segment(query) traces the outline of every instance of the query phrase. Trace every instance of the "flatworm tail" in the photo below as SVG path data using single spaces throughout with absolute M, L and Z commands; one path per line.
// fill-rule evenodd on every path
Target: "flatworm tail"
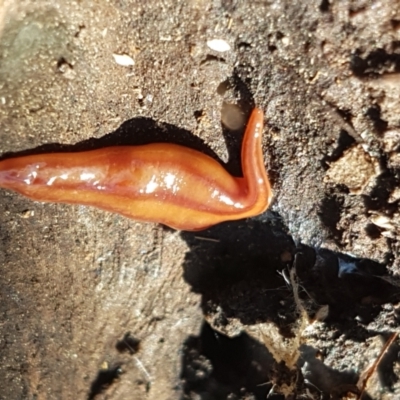
M 264 118 L 262 110 L 255 108 L 252 112 L 247 125 L 243 141 L 241 158 L 243 174 L 248 190 L 248 199 L 249 203 L 253 203 L 251 207 L 252 213 L 254 215 L 260 214 L 268 208 L 272 200 L 273 194 L 268 176 L 264 165 L 262 147 L 263 128 L 264 124 Z

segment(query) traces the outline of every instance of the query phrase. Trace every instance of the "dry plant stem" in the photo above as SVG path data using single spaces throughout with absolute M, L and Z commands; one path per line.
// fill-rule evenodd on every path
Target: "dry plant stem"
M 393 343 L 398 337 L 399 333 L 398 332 L 394 333 L 393 333 L 382 349 L 380 354 L 375 361 L 372 366 L 362 373 L 358 383 L 357 385 L 360 391 L 359 396 L 358 394 L 357 400 L 361 400 L 366 388 L 368 381 L 374 373 L 381 362 L 384 356 L 390 347 Z
M 296 306 L 296 310 L 299 314 L 299 318 L 293 329 L 295 334 L 293 338 L 289 339 L 281 336 L 277 328 L 273 325 L 268 326 L 268 335 L 261 330 L 261 334 L 265 345 L 271 353 L 274 358 L 277 362 L 283 361 L 289 369 L 294 369 L 300 355 L 299 349 L 303 340 L 303 333 L 309 322 L 309 318 L 306 310 L 301 301 L 299 294 L 299 285 L 297 280 L 296 269 L 297 257 L 295 257 L 293 266 L 289 274 L 288 278 L 293 291 L 294 301 Z

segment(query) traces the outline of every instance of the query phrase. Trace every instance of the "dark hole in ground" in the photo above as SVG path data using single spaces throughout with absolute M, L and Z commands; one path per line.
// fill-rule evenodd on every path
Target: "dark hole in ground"
M 376 183 L 374 187 L 371 191 L 369 196 L 364 196 L 363 198 L 366 209 L 371 210 L 377 210 L 380 212 L 385 211 L 390 214 L 397 211 L 398 206 L 395 204 L 390 204 L 388 201 L 390 195 L 397 186 L 398 188 L 398 181 L 390 170 L 384 169 L 384 172 L 378 178 Z
M 235 338 L 228 338 L 214 330 L 205 322 L 198 337 L 189 337 L 184 344 L 182 360 L 181 378 L 183 382 L 183 399 L 191 399 L 194 392 L 203 399 L 235 399 L 244 398 L 247 393 L 252 394 L 254 399 L 265 399 L 272 385 L 270 381 L 274 360 L 263 344 L 256 341 L 244 333 Z
M 193 114 L 196 120 L 200 120 L 204 115 L 204 111 L 202 110 L 195 110 Z
M 243 41 L 236 43 L 236 46 L 239 51 L 239 52 L 243 52 L 248 50 L 251 49 L 251 44 L 247 42 Z
M 349 135 L 347 131 L 341 129 L 340 134 L 337 143 L 336 147 L 332 152 L 330 155 L 325 156 L 322 160 L 322 164 L 326 170 L 327 169 L 329 168 L 329 163 L 330 163 L 339 159 L 347 149 L 348 149 L 355 143 L 355 139 L 351 136 Z
M 342 157 L 344 152 L 352 147 L 355 142 L 354 138 L 348 134 L 348 132 L 341 128 L 337 143 L 335 148 L 330 154 L 325 156 L 321 161 L 321 163 L 324 169 L 327 170 L 329 169 L 329 164 L 332 162 L 337 160 Z
M 338 243 L 340 243 L 342 236 L 343 232 L 337 228 L 337 225 L 340 220 L 343 203 L 343 198 L 335 195 L 327 196 L 323 200 L 318 214 L 321 220 L 324 224 L 330 231 L 333 239 Z
M 320 4 L 319 8 L 321 12 L 328 12 L 330 8 L 330 4 L 329 0 L 322 0 Z
M 388 125 L 387 121 L 384 121 L 381 117 L 381 109 L 379 105 L 376 104 L 370 107 L 369 107 L 367 111 L 366 110 L 366 115 L 370 118 L 373 123 L 375 129 L 378 134 L 380 134 L 384 133 L 387 129 Z
M 370 238 L 375 239 L 379 238 L 381 235 L 381 230 L 376 225 L 372 224 L 368 224 L 365 229 L 366 234 L 370 237 Z
M 391 22 L 391 27 L 392 25 L 393 30 L 398 30 L 400 27 L 400 20 L 397 19 L 393 19 L 389 22 Z
M 116 348 L 120 353 L 127 352 L 132 355 L 138 352 L 140 348 L 140 340 L 132 336 L 130 332 L 126 332 L 123 338 L 116 343 Z
M 383 49 L 379 48 L 372 51 L 367 55 L 363 58 L 361 55 L 359 50 L 357 50 L 351 55 L 350 64 L 350 68 L 355 75 L 361 77 L 367 76 L 376 77 L 384 73 L 393 72 L 393 71 L 398 72 L 400 69 L 400 54 L 396 53 L 389 53 Z
M 93 400 L 106 389 L 111 385 L 119 378 L 122 373 L 121 365 L 115 365 L 103 370 L 99 370 L 96 379 L 92 383 L 89 394 L 86 400 Z

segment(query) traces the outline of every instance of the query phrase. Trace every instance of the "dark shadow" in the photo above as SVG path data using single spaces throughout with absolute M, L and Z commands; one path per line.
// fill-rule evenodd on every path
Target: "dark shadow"
M 222 126 L 221 130 L 227 145 L 229 155 L 229 159 L 227 163 L 223 163 L 216 154 L 207 146 L 203 140 L 186 130 L 167 123 L 159 123 L 149 118 L 141 117 L 137 117 L 125 122 L 116 130 L 100 138 L 93 138 L 71 145 L 56 143 L 42 145 L 35 148 L 13 153 L 6 153 L 0 156 L 0 160 L 28 155 L 50 153 L 62 153 L 86 151 L 98 149 L 110 146 L 144 145 L 154 143 L 171 143 L 191 148 L 206 154 L 221 163 L 233 176 L 241 176 L 241 164 L 240 160 L 241 150 L 244 128 L 235 131 L 231 131 Z M 239 102 L 239 106 L 243 111 L 246 116 L 246 122 L 248 118 L 251 110 L 248 104 L 245 107 L 244 102 Z M 239 78 L 235 78 L 234 89 L 243 93 L 243 87 L 238 87 L 240 80 L 236 82 Z M 198 115 L 201 111 L 196 111 L 194 116 Z M 248 99 L 246 95 L 241 97 Z
M 329 168 L 329 164 L 334 161 L 338 160 L 339 158 L 343 156 L 343 153 L 347 150 L 352 147 L 352 146 L 355 142 L 355 139 L 351 136 L 350 136 L 348 132 L 342 129 L 340 132 L 336 147 L 332 153 L 328 156 L 326 156 L 322 159 L 321 163 L 323 167 L 327 170 Z M 337 110 L 338 112 L 339 114 L 339 110 Z
M 184 265 L 184 278 L 192 287 L 195 292 L 202 294 L 202 305 L 204 314 L 215 315 L 215 323 L 222 326 L 227 323 L 227 319 L 232 317 L 239 318 L 243 323 L 248 325 L 272 319 L 283 329 L 294 321 L 293 313 L 287 313 L 288 302 L 292 302 L 292 295 L 281 276 L 276 272 L 288 267 L 288 263 L 281 260 L 283 254 L 294 254 L 295 246 L 290 236 L 284 231 L 279 218 L 275 214 L 268 212 L 260 217 L 242 221 L 225 223 L 201 232 L 182 232 L 182 236 L 188 244 L 191 250 L 187 253 Z
M 88 395 L 87 400 L 93 400 L 100 394 L 116 381 L 122 373 L 121 365 L 116 365 L 114 366 L 110 366 L 108 369 L 100 370 L 99 371 L 96 378 L 92 383 L 89 394 Z
M 379 176 L 376 181 L 376 183 L 369 196 L 364 196 L 363 198 L 366 209 L 371 210 L 377 210 L 381 212 L 384 210 L 390 215 L 398 210 L 398 204 L 388 202 L 390 196 L 394 189 L 399 186 L 399 177 L 394 174 L 391 170 L 387 169 L 386 160 L 382 160 L 381 167 L 383 171 Z
M 277 215 L 269 211 L 260 217 L 244 221 L 225 223 L 201 232 L 182 232 L 182 236 L 190 247 L 184 263 L 184 279 L 191 285 L 193 290 L 202 295 L 201 305 L 204 313 L 214 324 L 222 329 L 233 319 L 239 319 L 245 326 L 268 321 L 274 322 L 284 336 L 292 336 L 291 325 L 297 318 L 293 297 L 293 291 L 280 273 L 284 271 L 288 272 L 296 254 L 296 273 L 301 286 L 300 295 L 311 312 L 317 310 L 323 305 L 329 305 L 328 324 L 340 324 L 342 333 L 349 329 L 357 336 L 357 325 L 356 316 L 362 323 L 367 323 L 377 316 L 381 310 L 381 303 L 400 300 L 400 288 L 386 279 L 387 273 L 386 266 L 367 259 L 360 259 L 323 249 L 316 249 L 306 246 L 296 246 Z
M 306 289 L 308 293 L 312 293 L 312 298 L 317 305 L 329 305 L 330 309 L 326 323 L 341 325 L 341 332 L 345 334 L 351 332 L 353 328 L 359 328 L 355 316 L 362 323 L 366 324 L 375 318 L 381 310 L 381 304 L 400 298 L 400 288 L 385 279 L 387 275 L 386 266 L 368 259 L 360 259 L 323 249 L 316 250 L 314 265 L 309 265 L 309 257 L 303 253 L 311 251 L 303 247 L 298 257 L 296 269 L 301 285 Z M 356 329 L 354 338 L 356 340 L 357 333 Z
M 122 353 L 127 352 L 131 355 L 135 354 L 139 351 L 140 347 L 140 340 L 132 335 L 130 332 L 127 332 L 122 339 L 117 342 L 115 347 L 119 353 Z
M 387 130 L 388 126 L 388 122 L 382 119 L 381 116 L 381 109 L 379 105 L 375 104 L 368 108 L 368 109 L 365 114 L 372 122 L 374 126 L 376 132 L 380 135 L 381 135 Z
M 8 153 L 1 156 L 1 159 L 18 156 L 51 152 L 75 152 L 92 150 L 110 146 L 143 145 L 153 143 L 172 143 L 192 148 L 202 152 L 218 160 L 218 156 L 199 138 L 188 131 L 166 123 L 159 123 L 149 118 L 141 117 L 137 117 L 123 123 L 118 129 L 100 138 L 93 138 L 71 145 L 66 145 L 58 143 L 45 144 L 36 148 L 27 150 L 12 154 Z
M 363 59 L 359 50 L 357 50 L 351 55 L 350 64 L 350 68 L 354 74 L 359 77 L 379 77 L 383 73 L 396 72 L 400 72 L 400 54 L 396 53 L 388 53 L 385 49 L 379 48 L 367 54 Z
M 343 199 L 341 196 L 333 194 L 329 195 L 327 193 L 327 196 L 323 198 L 318 215 L 321 220 L 324 224 L 329 230 L 333 239 L 339 244 L 342 238 L 343 231 L 338 229 L 337 225 L 340 220 L 343 203 Z
M 320 11 L 324 13 L 329 12 L 330 10 L 330 4 L 329 0 L 321 0 L 321 2 L 319 6 Z
M 218 62 L 224 63 L 226 62 L 225 58 L 218 56 L 214 56 L 216 55 L 209 54 L 200 62 L 200 66 L 204 66 L 202 65 Z
M 325 323 L 330 327 L 330 331 L 356 342 L 363 342 L 379 333 L 365 328 L 362 324 L 367 324 L 380 314 L 383 303 L 400 301 L 400 288 L 390 279 L 385 265 L 366 259 L 361 259 L 324 249 L 317 249 L 302 245 L 296 245 L 277 214 L 268 212 L 256 218 L 243 221 L 225 223 L 204 231 L 194 233 L 182 232 L 182 236 L 190 247 L 184 263 L 184 279 L 192 286 L 192 290 L 201 294 L 201 307 L 211 325 L 220 331 L 234 329 L 231 323 L 237 320 L 247 326 L 265 322 L 274 322 L 283 337 L 294 337 L 293 325 L 299 314 L 295 306 L 292 288 L 288 282 L 290 269 L 295 265 L 300 297 L 311 318 L 324 304 L 330 307 Z M 227 398 L 228 393 L 244 396 L 239 387 L 244 387 L 245 393 L 253 393 L 256 399 L 263 398 L 272 386 L 265 388 L 253 385 L 261 375 L 267 383 L 280 376 L 280 383 L 290 383 L 290 377 L 283 372 L 273 376 L 271 368 L 261 368 L 264 372 L 251 383 L 247 377 L 251 358 L 256 356 L 244 343 L 249 340 L 244 333 L 235 339 L 229 339 L 214 330 L 205 324 L 199 338 L 190 337 L 186 342 L 182 364 L 183 394 L 193 392 L 207 399 Z M 359 376 L 351 371 L 339 371 L 326 366 L 314 356 L 310 358 L 303 352 L 303 362 L 308 361 L 308 366 L 300 372 L 297 390 L 309 390 L 325 398 L 340 398 L 341 394 L 351 391 L 357 393 L 356 383 Z M 260 343 L 260 352 L 264 351 L 266 362 L 270 356 Z M 280 364 L 275 363 L 273 368 L 279 368 Z M 371 399 L 364 393 L 364 399 Z
M 183 394 L 182 399 L 189 398 L 195 393 L 202 399 L 209 399 L 207 400 L 234 398 L 245 398 L 246 393 L 251 394 L 254 399 L 264 400 L 272 386 L 271 380 L 273 373 L 274 359 L 263 344 L 253 339 L 245 333 L 231 339 L 213 330 L 208 324 L 204 323 L 199 336 L 190 336 L 185 342 L 183 348 L 181 375 Z M 278 398 L 283 400 L 283 396 Z
M 398 362 L 400 351 L 400 346 L 395 341 L 389 348 L 382 358 L 380 362 L 377 367 L 377 371 L 381 385 L 384 389 L 391 390 L 396 383 L 397 377 L 395 370 L 396 363 Z M 389 340 L 393 333 L 386 333 L 382 335 L 383 339 L 382 346 Z

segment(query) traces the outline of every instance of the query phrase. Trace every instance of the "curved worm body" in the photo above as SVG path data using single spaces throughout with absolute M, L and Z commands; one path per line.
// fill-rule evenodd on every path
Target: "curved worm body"
M 267 174 L 265 170 L 261 145 L 263 125 L 263 114 L 261 110 L 254 109 L 248 122 L 243 141 L 241 153 L 243 177 L 232 177 L 217 161 L 202 153 L 179 145 L 159 143 L 140 146 L 110 147 L 96 150 L 74 153 L 64 153 L 42 154 L 7 159 L 0 162 L 0 187 L 16 191 L 34 200 L 75 204 L 89 205 L 120 214 L 136 220 L 162 223 L 175 229 L 192 231 L 204 229 L 221 222 L 240 219 L 257 215 L 266 210 L 271 201 L 272 193 Z

